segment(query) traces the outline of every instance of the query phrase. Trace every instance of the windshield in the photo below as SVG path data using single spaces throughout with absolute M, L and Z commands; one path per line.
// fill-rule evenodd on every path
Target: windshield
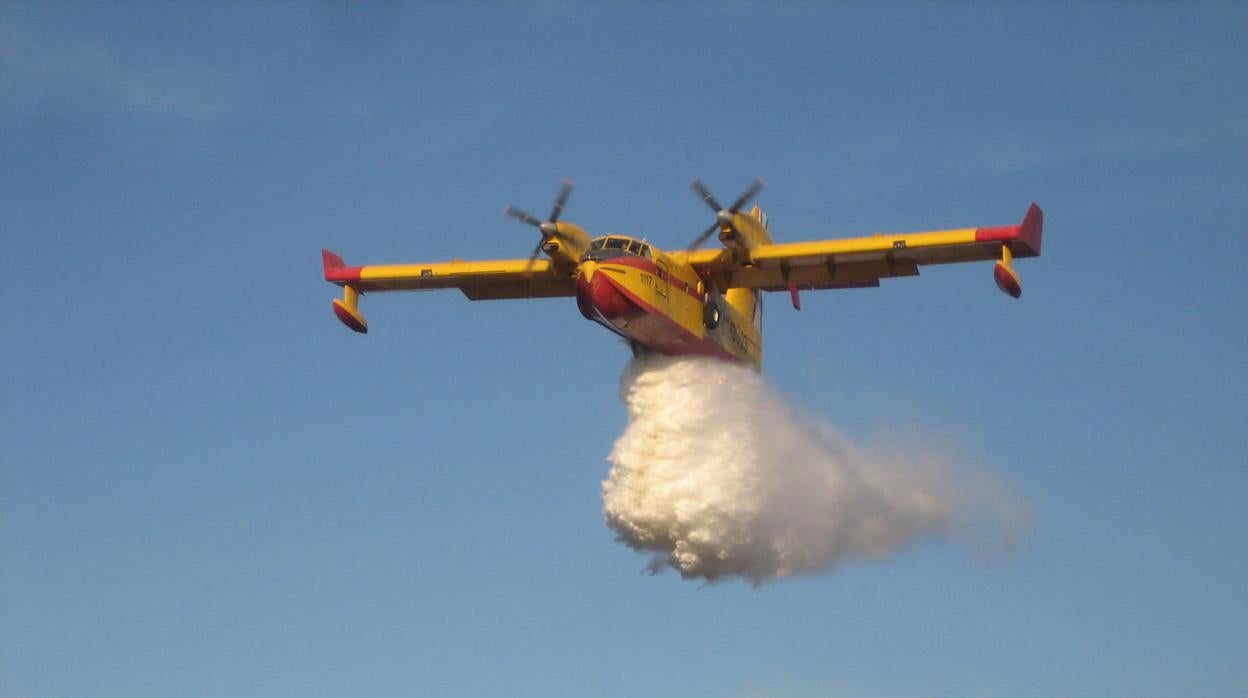
M 586 259 L 602 259 L 623 254 L 635 255 L 648 259 L 652 258 L 651 250 L 647 244 L 638 240 L 630 238 L 613 236 L 608 236 L 595 239 L 590 243 L 589 248 L 585 256 Z

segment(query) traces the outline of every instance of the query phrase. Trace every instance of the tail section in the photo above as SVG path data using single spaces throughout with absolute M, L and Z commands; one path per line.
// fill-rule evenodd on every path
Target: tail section
M 737 213 L 736 227 L 748 247 L 773 243 L 768 228 L 767 216 L 758 205 L 754 205 L 748 214 Z M 748 319 L 761 331 L 761 291 L 746 289 L 729 289 L 725 295 L 727 302 Z

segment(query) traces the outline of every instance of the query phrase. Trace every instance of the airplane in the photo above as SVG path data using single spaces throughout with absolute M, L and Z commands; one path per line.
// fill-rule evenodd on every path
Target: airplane
M 582 227 L 560 218 L 574 186 L 565 180 L 545 221 L 508 205 L 504 214 L 537 229 L 541 237 L 528 259 L 349 266 L 336 253 L 322 249 L 324 280 L 344 288 L 342 299 L 333 299 L 332 309 L 340 321 L 354 332 L 367 333 L 368 325 L 358 306 L 360 294 L 457 288 L 470 300 L 575 297 L 581 314 L 626 339 L 636 356 L 650 353 L 715 357 L 762 368 L 762 292 L 789 292 L 793 308 L 801 310 L 800 291 L 878 287 L 881 279 L 917 275 L 923 265 L 995 260 L 993 275 L 999 290 L 1016 299 L 1021 295 L 1021 281 L 1014 268 L 1013 259 L 1040 256 L 1044 212 L 1033 202 L 1020 224 L 909 233 L 880 233 L 859 237 L 784 243 L 772 240 L 767 217 L 758 205 L 743 210 L 764 187 L 758 179 L 725 208 L 698 179 L 690 187 L 715 213 L 715 221 L 685 249 L 665 252 L 643 238 L 612 233 L 592 238 Z M 703 249 L 702 245 L 717 232 L 721 248 Z

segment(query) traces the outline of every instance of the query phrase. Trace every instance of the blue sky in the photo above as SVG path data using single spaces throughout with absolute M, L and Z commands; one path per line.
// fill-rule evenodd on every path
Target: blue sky
M 596 4 L 423 6 L 7 4 L 0 11 L 0 277 L 7 322 L 0 336 L 0 693 L 17 696 L 325 696 L 346 694 L 871 696 L 1242 695 L 1248 690 L 1248 473 L 1248 286 L 1241 271 L 1248 169 L 1248 12 L 1230 4 Z M 505 203 L 543 211 L 565 176 L 578 183 L 566 216 L 594 232 L 621 231 L 678 248 L 710 222 L 687 185 L 694 175 L 728 198 L 757 175 L 769 182 L 760 199 L 780 240 L 1017 222 L 1033 199 L 1047 210 L 1044 257 L 1019 263 L 1025 295 L 1015 303 L 994 289 L 990 264 L 938 268 L 870 290 L 806 295 L 800 314 L 773 296 L 767 319 L 765 374 L 796 403 L 853 434 L 915 433 L 1010 481 L 1032 507 L 1032 530 L 1012 556 L 986 556 L 962 541 L 925 541 L 886 563 L 866 562 L 761 588 L 640 574 L 646 560 L 613 541 L 601 518 L 600 484 L 626 415 L 615 391 L 628 352 L 566 300 L 471 304 L 456 293 L 368 297 L 369 336 L 350 334 L 333 319 L 318 250 L 327 245 L 354 263 L 524 256 L 533 232 L 499 215 Z

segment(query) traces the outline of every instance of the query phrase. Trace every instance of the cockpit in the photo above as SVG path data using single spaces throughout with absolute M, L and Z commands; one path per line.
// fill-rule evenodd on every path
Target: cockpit
M 592 240 L 587 251 L 583 256 L 581 260 L 593 260 L 598 261 L 623 255 L 629 255 L 642 257 L 646 259 L 652 259 L 652 254 L 649 245 L 636 239 L 620 236 L 609 235 Z

